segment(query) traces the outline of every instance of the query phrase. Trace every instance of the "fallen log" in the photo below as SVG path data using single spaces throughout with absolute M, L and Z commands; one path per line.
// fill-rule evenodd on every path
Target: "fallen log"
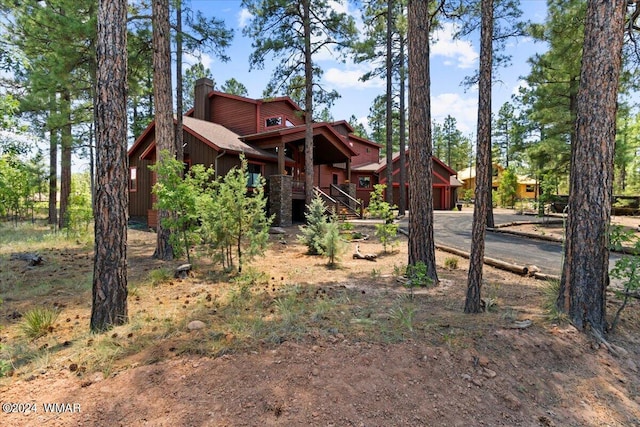
M 375 262 L 378 255 L 374 254 L 363 254 L 360 252 L 359 245 L 356 245 L 355 252 L 353 255 L 353 259 L 362 259 L 371 261 Z
M 40 264 L 44 261 L 42 257 L 42 256 L 36 253 L 16 253 L 11 255 L 11 260 L 20 260 L 27 261 L 28 265 L 31 266 L 42 265 Z

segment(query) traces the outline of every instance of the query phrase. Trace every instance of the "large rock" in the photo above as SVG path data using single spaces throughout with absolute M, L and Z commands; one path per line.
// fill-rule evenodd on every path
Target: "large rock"
M 197 320 L 195 320 L 188 323 L 187 328 L 191 331 L 203 329 L 207 326 L 206 325 L 204 322 Z

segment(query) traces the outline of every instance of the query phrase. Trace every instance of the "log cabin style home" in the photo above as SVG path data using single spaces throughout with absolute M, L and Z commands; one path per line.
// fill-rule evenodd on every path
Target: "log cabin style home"
M 248 188 L 257 184 L 259 175 L 265 177 L 269 212 L 275 215 L 274 225 L 287 226 L 304 220 L 305 183 L 304 176 L 304 148 L 305 130 L 303 110 L 288 97 L 257 100 L 215 91 L 211 79 L 201 79 L 196 82 L 194 107 L 185 114 L 183 122 L 184 142 L 184 162 L 187 169 L 195 163 L 213 167 L 217 176 L 221 176 L 240 164 L 240 155 L 244 154 L 248 162 Z M 374 184 L 385 182 L 386 161 L 380 161 L 381 145 L 355 135 L 349 123 L 345 121 L 313 123 L 314 149 L 314 186 L 329 205 L 334 205 L 339 214 L 349 217 L 362 215 L 362 208 L 367 207 Z M 136 140 L 129 150 L 130 178 L 129 182 L 130 202 L 129 213 L 131 218 L 145 219 L 149 227 L 157 226 L 157 215 L 153 207 L 154 197 L 151 190 L 156 178 L 148 167 L 156 162 L 155 129 L 153 121 Z M 455 191 L 460 184 L 455 178 L 456 172 L 434 157 L 434 206 L 438 209 L 452 209 L 456 202 Z M 394 163 L 394 191 L 399 195 L 397 157 Z

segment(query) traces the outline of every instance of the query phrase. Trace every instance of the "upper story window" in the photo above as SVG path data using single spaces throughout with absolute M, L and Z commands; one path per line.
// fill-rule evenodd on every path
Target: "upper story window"
M 265 120 L 265 125 L 266 127 L 270 127 L 281 126 L 282 124 L 282 117 L 270 117 Z

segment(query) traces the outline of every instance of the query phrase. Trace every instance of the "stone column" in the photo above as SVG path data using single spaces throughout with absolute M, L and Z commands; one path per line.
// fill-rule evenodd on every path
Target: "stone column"
M 292 177 L 289 175 L 271 175 L 269 178 L 269 196 L 270 214 L 275 216 L 273 223 L 274 226 L 282 226 L 284 227 L 292 225 Z

